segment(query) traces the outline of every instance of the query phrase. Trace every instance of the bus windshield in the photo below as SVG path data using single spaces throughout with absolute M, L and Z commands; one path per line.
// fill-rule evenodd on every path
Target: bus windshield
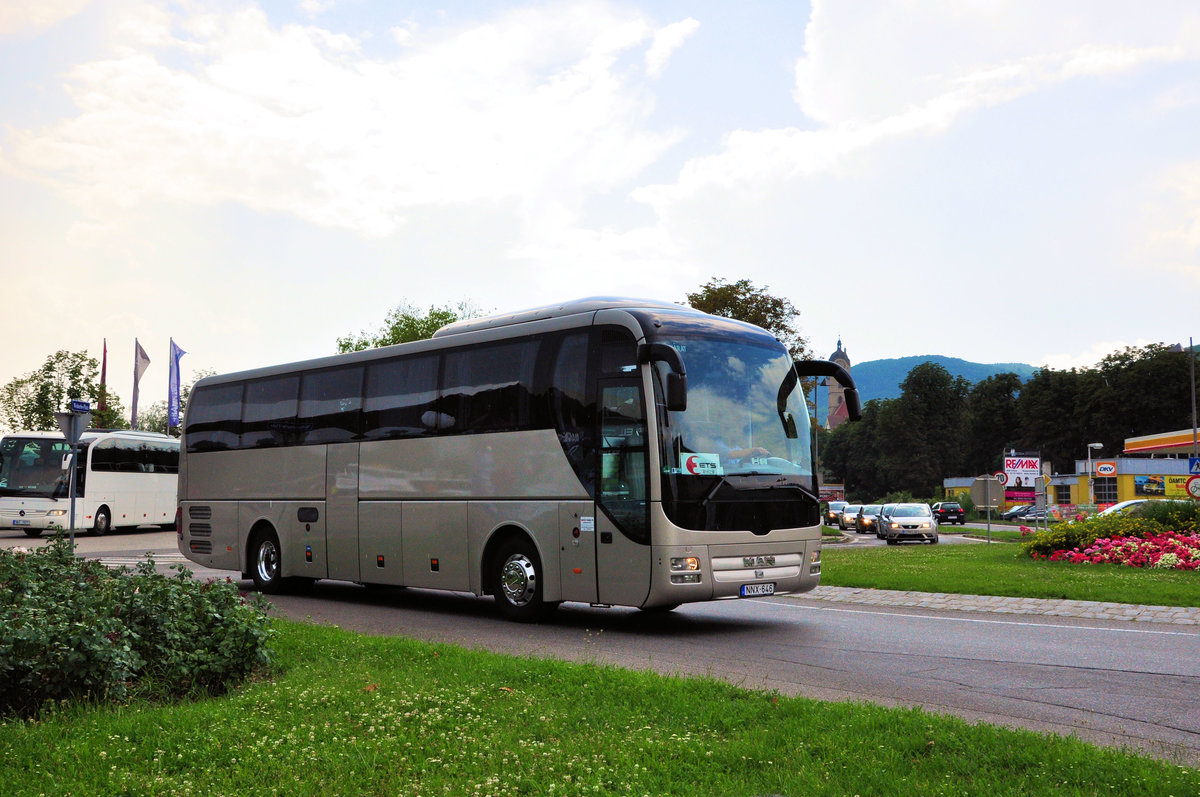
M 799 387 L 790 357 L 782 346 L 762 345 L 754 341 L 694 337 L 671 342 L 685 361 L 688 380 L 688 402 L 686 411 L 668 413 L 662 428 L 665 473 L 683 477 L 780 476 L 813 492 L 813 472 L 809 422 L 803 390 Z
M 49 498 L 67 498 L 69 489 L 68 471 L 63 468 L 63 458 L 71 451 L 64 439 L 10 437 L 0 439 L 0 496 L 15 496 Z

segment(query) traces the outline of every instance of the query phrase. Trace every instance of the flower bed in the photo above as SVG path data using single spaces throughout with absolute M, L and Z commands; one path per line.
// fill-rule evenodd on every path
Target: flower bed
M 1196 570 L 1200 565 L 1200 534 L 1195 533 L 1166 532 L 1138 537 L 1112 537 L 1096 539 L 1094 543 L 1082 549 L 1058 550 L 1048 556 L 1033 551 L 1032 558 L 1087 564 L 1119 564 L 1134 567 L 1145 567 L 1163 569 Z

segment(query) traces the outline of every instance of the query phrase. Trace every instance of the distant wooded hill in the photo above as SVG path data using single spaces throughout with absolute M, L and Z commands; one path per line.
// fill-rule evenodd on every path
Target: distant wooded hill
M 1011 372 L 1016 374 L 1025 382 L 1040 369 L 1031 365 L 1020 363 L 1006 363 L 984 364 L 971 362 L 957 358 L 938 355 L 920 355 L 893 359 L 884 359 L 851 364 L 851 373 L 859 390 L 861 401 L 897 398 L 901 395 L 900 385 L 913 367 L 925 362 L 932 362 L 942 366 L 952 375 L 961 377 L 973 384 L 996 374 Z M 817 393 L 823 418 L 826 399 L 826 391 L 822 389 Z

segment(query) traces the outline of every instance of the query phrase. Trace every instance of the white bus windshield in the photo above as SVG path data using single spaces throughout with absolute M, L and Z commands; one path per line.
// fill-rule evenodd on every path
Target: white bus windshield
M 69 447 L 65 441 L 42 438 L 9 437 L 0 440 L 0 496 L 14 496 L 48 498 L 67 498 L 69 486 L 69 472 L 63 468 L 63 457 L 69 453 Z
M 696 337 L 673 343 L 686 365 L 688 387 L 686 412 L 669 412 L 664 428 L 664 471 L 682 476 L 782 475 L 792 477 L 811 489 L 812 457 L 808 416 L 803 394 L 795 378 L 792 361 L 781 346 L 772 347 L 745 342 Z

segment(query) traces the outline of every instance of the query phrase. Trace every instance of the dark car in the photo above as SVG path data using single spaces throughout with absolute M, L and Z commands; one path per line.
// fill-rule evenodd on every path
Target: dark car
M 954 524 L 965 525 L 965 512 L 959 503 L 953 502 L 937 502 L 932 507 L 932 513 L 939 524 L 956 523 Z
M 1033 504 L 1020 504 L 1014 506 L 1007 510 L 999 514 L 999 518 L 1006 520 L 1015 520 L 1019 518 L 1027 512 L 1035 508 Z
M 824 521 L 825 525 L 837 525 L 839 522 L 841 511 L 849 503 L 844 501 L 830 501 L 827 506 L 824 516 Z
M 877 530 L 879 514 L 883 505 L 875 504 L 869 505 L 863 505 L 856 517 L 855 528 L 855 533 L 873 533 Z

